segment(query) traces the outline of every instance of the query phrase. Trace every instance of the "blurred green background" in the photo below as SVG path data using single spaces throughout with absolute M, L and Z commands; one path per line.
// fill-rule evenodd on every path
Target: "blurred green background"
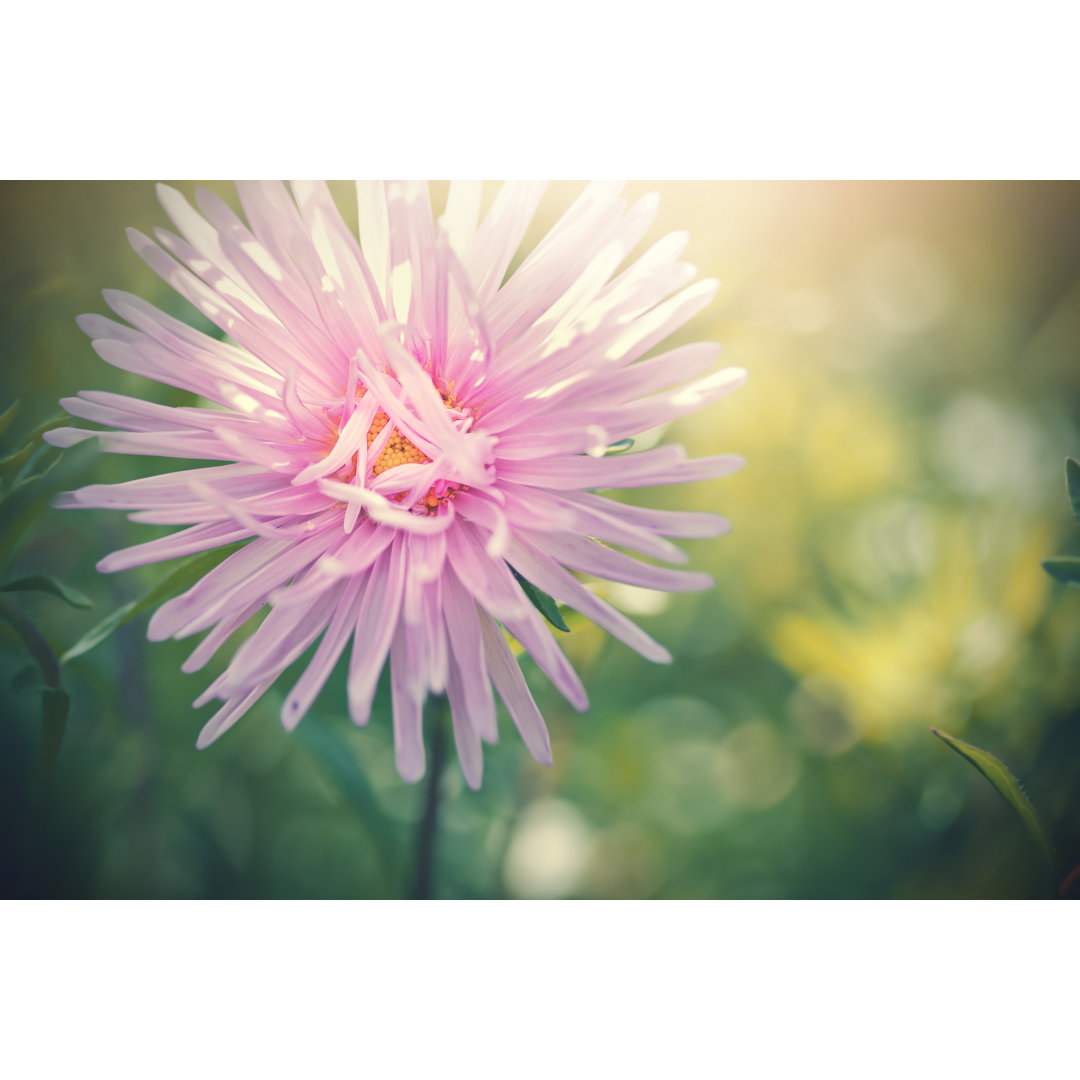
M 750 464 L 732 479 L 630 495 L 648 505 L 719 510 L 735 522 L 730 537 L 686 543 L 692 565 L 716 576 L 711 592 L 672 597 L 616 585 L 603 591 L 675 654 L 674 665 L 656 668 L 577 618 L 561 643 L 586 682 L 593 708 L 578 717 L 525 659 L 525 672 L 553 734 L 555 768 L 535 765 L 503 714 L 501 744 L 486 751 L 484 789 L 468 792 L 452 755 L 444 774 L 433 883 L 436 897 L 887 898 L 1040 896 L 1043 867 L 1020 823 L 982 777 L 928 733 L 937 725 L 999 755 L 1023 781 L 1053 836 L 1063 875 L 1080 861 L 1080 595 L 1050 581 L 1039 559 L 1080 552 L 1080 533 L 1065 496 L 1063 458 L 1080 454 L 1080 185 L 1053 183 L 671 183 L 631 183 L 628 196 L 659 190 L 662 209 L 646 243 L 675 228 L 691 232 L 687 258 L 724 285 L 713 305 L 667 344 L 714 338 L 751 378 L 734 396 L 662 432 L 697 454 L 739 451 Z M 30 661 L 18 638 L 0 624 L 0 798 L 4 810 L 0 886 L 7 897 L 398 897 L 410 892 L 424 789 L 396 776 L 385 687 L 369 730 L 351 728 L 339 674 L 292 736 L 277 719 L 289 675 L 218 744 L 196 753 L 195 735 L 212 710 L 189 707 L 222 664 L 190 677 L 179 672 L 192 642 L 146 643 L 144 615 L 63 669 L 72 709 L 50 783 L 42 793 L 30 784 L 40 738 L 39 694 L 15 679 Z M 0 456 L 79 389 L 108 389 L 181 405 L 186 396 L 108 367 L 72 321 L 82 311 L 106 312 L 101 288 L 128 289 L 206 328 L 128 249 L 122 227 L 169 225 L 149 183 L 0 184 L 0 406 L 23 399 Z M 92 567 L 107 552 L 161 532 L 106 512 L 42 510 L 6 576 L 45 571 L 89 594 L 94 610 L 74 610 L 47 594 L 11 594 L 59 654 L 114 608 L 154 586 L 160 567 L 100 576 Z M 38 453 L 29 470 L 60 457 L 26 504 L 87 482 L 124 480 L 159 468 L 154 459 L 101 455 L 86 447 Z M 548 193 L 523 252 L 553 223 L 581 186 L 558 183 Z M 333 187 L 347 220 L 356 218 L 349 184 Z M 236 206 L 231 185 L 208 185 Z

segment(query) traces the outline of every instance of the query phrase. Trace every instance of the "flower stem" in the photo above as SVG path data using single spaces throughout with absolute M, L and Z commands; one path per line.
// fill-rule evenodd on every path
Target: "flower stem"
M 55 654 L 31 619 L 17 607 L 0 595 L 0 616 L 12 626 L 23 642 L 42 673 L 42 677 L 49 688 L 58 689 L 60 685 L 60 667 Z
M 437 707 L 433 732 L 431 759 L 425 790 L 424 812 L 419 825 L 416 852 L 416 866 L 412 898 L 419 900 L 431 899 L 433 889 L 435 844 L 438 817 L 440 786 L 446 749 L 447 707 L 445 698 L 441 698 Z

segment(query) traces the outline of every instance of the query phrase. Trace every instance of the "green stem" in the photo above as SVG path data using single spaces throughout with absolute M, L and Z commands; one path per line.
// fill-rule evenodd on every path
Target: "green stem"
M 419 827 L 416 852 L 416 866 L 412 898 L 419 900 L 431 899 L 433 890 L 435 845 L 439 804 L 440 785 L 446 749 L 446 700 L 442 698 L 436 713 L 432 744 L 431 760 L 425 790 L 424 810 Z
M 42 672 L 42 676 L 47 686 L 54 690 L 60 687 L 60 670 L 59 663 L 55 654 L 31 619 L 4 596 L 0 596 L 0 616 L 10 623 L 24 643 Z

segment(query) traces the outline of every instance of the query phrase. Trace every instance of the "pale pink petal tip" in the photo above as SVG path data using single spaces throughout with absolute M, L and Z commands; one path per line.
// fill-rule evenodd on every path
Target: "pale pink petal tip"
M 61 449 L 94 438 L 105 452 L 187 459 L 182 470 L 63 494 L 55 505 L 120 509 L 136 522 L 178 529 L 105 555 L 96 566 L 107 573 L 229 549 L 231 553 L 151 616 L 149 639 L 199 637 L 182 670 L 199 671 L 234 635 L 242 639 L 224 670 L 195 703 L 220 703 L 195 744 L 203 749 L 231 729 L 293 663 L 309 655 L 279 714 L 290 731 L 313 709 L 336 665 L 346 661 L 349 716 L 360 726 L 369 722 L 382 669 L 389 663 L 396 765 L 404 781 L 425 776 L 424 701 L 446 693 L 462 775 L 472 790 L 483 783 L 483 744 L 497 741 L 496 694 L 536 762 L 552 765 L 550 734 L 505 635 L 511 633 L 575 710 L 589 707 L 585 687 L 514 573 L 602 628 L 650 662 L 671 663 L 671 654 L 628 617 L 583 585 L 578 575 L 674 593 L 709 588 L 711 577 L 671 566 L 688 560 L 671 539 L 708 539 L 731 530 L 726 517 L 697 511 L 647 510 L 597 492 L 715 480 L 746 465 L 735 453 L 690 459 L 678 445 L 624 453 L 632 440 L 676 418 L 710 407 L 746 381 L 741 367 L 712 371 L 720 347 L 702 341 L 652 353 L 705 309 L 720 285 L 680 260 L 688 233 L 646 240 L 659 202 L 651 193 L 629 205 L 618 183 L 591 183 L 507 278 L 544 193 L 544 184 L 504 184 L 483 216 L 480 184 L 454 183 L 437 224 L 425 184 L 358 182 L 359 237 L 349 230 L 324 182 L 238 184 L 241 213 L 203 188 L 192 199 L 162 183 L 156 191 L 171 227 L 126 233 L 136 254 L 211 325 L 207 334 L 125 292 L 103 292 L 114 317 L 87 313 L 76 320 L 102 361 L 183 392 L 193 404 L 171 407 L 118 394 L 86 393 L 60 401 L 72 416 L 108 430 L 52 429 L 43 438 Z

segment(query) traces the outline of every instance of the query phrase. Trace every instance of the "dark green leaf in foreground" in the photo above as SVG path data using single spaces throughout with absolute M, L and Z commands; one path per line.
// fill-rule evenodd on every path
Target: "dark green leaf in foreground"
M 564 632 L 569 632 L 569 628 L 563 619 L 556 603 L 551 597 L 521 576 L 511 565 L 511 571 L 531 602 L 541 613 L 551 625 Z
M 238 543 L 197 555 L 180 564 L 157 585 L 141 598 L 121 606 L 88 632 L 61 656 L 60 663 L 64 664 L 94 648 L 121 626 L 141 614 L 151 609 L 185 589 L 201 578 L 231 554 L 240 549 L 244 544 Z
M 6 409 L 0 417 L 0 436 L 4 433 L 10 425 L 16 414 L 20 405 L 20 401 L 16 400 L 13 404 Z
M 89 608 L 93 606 L 91 601 L 80 591 L 64 584 L 47 575 L 41 574 L 31 574 L 0 585 L 1 592 L 38 591 L 48 593 L 61 599 L 70 605 L 77 608 Z
M 1067 585 L 1080 586 L 1080 557 L 1060 556 L 1042 560 L 1042 565 L 1048 574 L 1060 582 Z
M 1080 522 L 1080 462 L 1071 458 L 1066 458 L 1066 467 L 1067 488 L 1071 504 L 1075 516 Z
M 1003 763 L 991 754 L 936 728 L 930 728 L 933 733 L 969 762 L 990 781 L 992 785 L 1019 816 L 1030 836 L 1044 857 L 1052 877 L 1056 876 L 1055 859 L 1049 838 L 1042 826 L 1031 802 L 1017 780 Z

